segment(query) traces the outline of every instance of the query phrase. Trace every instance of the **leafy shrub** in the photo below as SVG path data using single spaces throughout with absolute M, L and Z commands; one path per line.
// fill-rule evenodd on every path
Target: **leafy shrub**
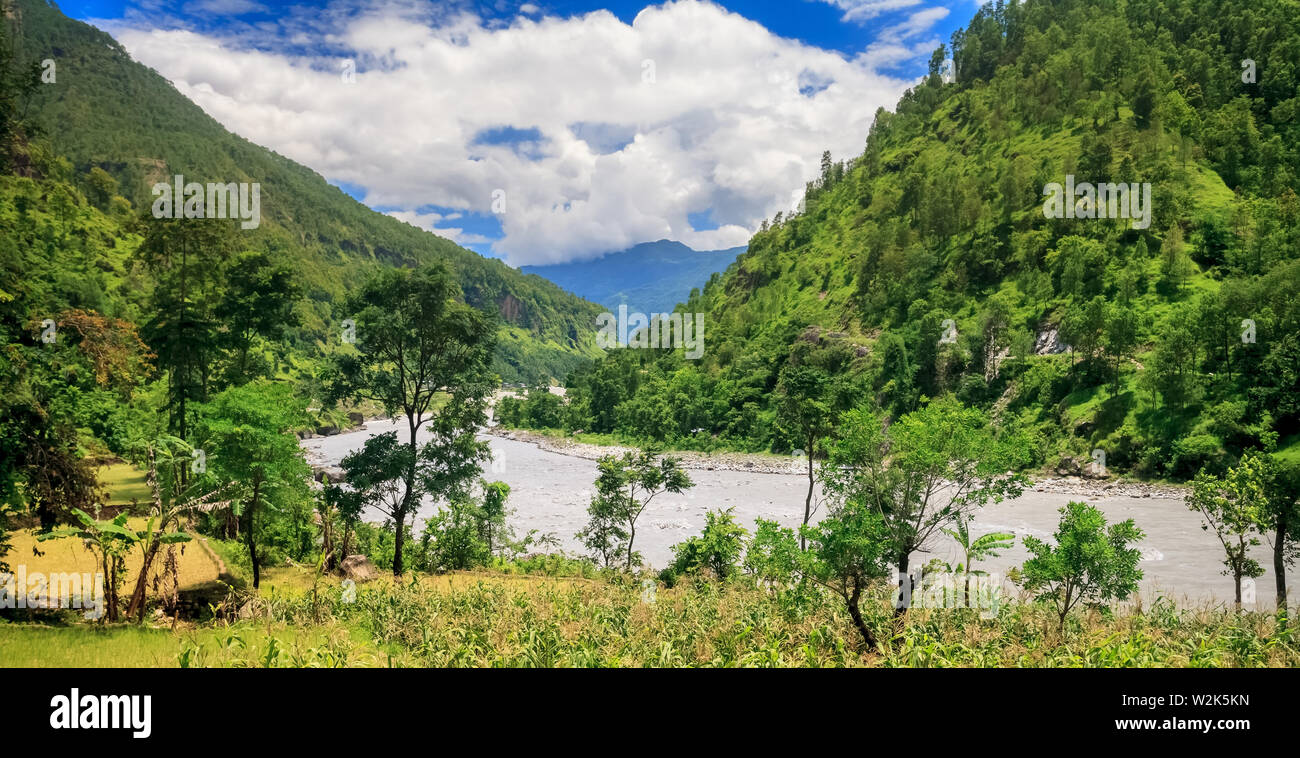
M 744 542 L 748 532 L 734 521 L 733 508 L 720 511 L 711 511 L 706 514 L 706 526 L 700 535 L 673 546 L 675 558 L 671 566 L 661 572 L 660 578 L 671 586 L 677 577 L 706 570 L 719 580 L 725 580 L 733 574 L 744 551 Z

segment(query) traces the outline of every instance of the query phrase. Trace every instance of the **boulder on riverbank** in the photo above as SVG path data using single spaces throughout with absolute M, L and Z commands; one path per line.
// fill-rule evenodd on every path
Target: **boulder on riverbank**
M 316 482 L 336 484 L 346 481 L 344 472 L 340 467 L 334 466 L 313 466 L 313 477 Z
M 347 556 L 341 563 L 339 570 L 341 575 L 346 579 L 350 579 L 356 582 L 368 582 L 378 577 L 378 571 L 366 555 L 355 554 Z

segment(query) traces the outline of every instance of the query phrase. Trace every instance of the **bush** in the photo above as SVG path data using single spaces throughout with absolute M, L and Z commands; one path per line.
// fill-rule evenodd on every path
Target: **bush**
M 744 541 L 749 532 L 735 522 L 732 508 L 721 511 L 711 511 L 706 514 L 706 526 L 700 536 L 691 538 L 672 547 L 676 557 L 671 566 L 660 573 L 660 578 L 671 587 L 678 577 L 706 570 L 719 580 L 725 580 L 733 574 L 744 550 Z
M 1174 442 L 1169 466 L 1171 475 L 1183 479 L 1190 479 L 1202 470 L 1215 474 L 1224 473 L 1227 463 L 1226 454 L 1221 441 L 1212 434 L 1194 434 L 1179 439 Z
M 799 565 L 800 552 L 797 539 L 792 529 L 781 527 L 776 521 L 757 519 L 755 535 L 749 544 L 744 561 L 744 569 L 761 582 L 785 587 L 795 580 Z

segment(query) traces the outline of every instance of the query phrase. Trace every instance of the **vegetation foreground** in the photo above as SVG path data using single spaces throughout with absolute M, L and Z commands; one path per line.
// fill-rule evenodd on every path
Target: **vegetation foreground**
M 1289 616 L 1246 612 L 1253 580 L 1266 573 L 1250 548 L 1271 543 L 1275 600 L 1287 608 L 1286 570 L 1300 553 L 1300 250 L 1295 88 L 1293 0 L 1270 3 L 1277 31 L 1262 31 L 1246 2 L 1210 12 L 1204 0 L 1083 3 L 1076 0 L 985 6 L 892 113 L 878 113 L 860 157 L 838 164 L 828 153 L 798 212 L 765 221 L 740 260 L 676 310 L 709 317 L 709 352 L 696 364 L 677 347 L 594 352 L 592 305 L 348 205 L 332 189 L 268 195 L 266 235 L 242 235 L 233 219 L 176 217 L 145 208 L 150 182 L 137 170 L 109 172 L 144 155 L 175 173 L 204 173 L 212 162 L 112 142 L 120 160 L 91 159 L 104 135 L 138 131 L 60 114 L 122 90 L 84 73 L 101 59 L 66 50 L 122 51 L 111 40 L 29 0 L 0 35 L 0 575 L 93 570 L 103 577 L 105 615 L 92 625 L 75 612 L 0 607 L 0 666 L 1296 666 L 1300 661 Z M 1054 539 L 1021 538 L 1031 556 L 991 604 L 969 607 L 978 562 L 1011 545 L 1016 535 L 971 533 L 980 508 L 1021 494 L 1031 471 L 1091 461 L 1102 472 L 1192 481 L 1187 525 L 1216 537 L 1236 597 L 1232 608 L 1180 609 L 1167 600 L 1135 605 L 1143 532 L 1082 502 L 1065 506 Z M 491 449 L 479 436 L 502 381 L 542 384 L 497 408 L 500 424 L 630 439 L 647 449 L 601 458 L 580 541 L 589 559 L 539 554 L 556 536 L 510 530 L 510 487 L 486 478 Z M 798 453 L 808 486 L 788 507 L 803 518 L 797 531 L 760 519 L 749 533 L 727 510 L 709 511 L 704 532 L 675 546 L 673 565 L 652 574 L 636 548 L 650 500 L 694 485 L 662 445 Z M 1161 199 L 1144 227 L 1048 217 L 1039 189 L 1075 176 L 1147 179 Z M 316 479 L 298 440 L 308 431 L 327 433 L 379 411 L 406 424 L 370 438 L 340 461 L 341 481 Z M 909 562 L 946 534 L 963 548 L 963 565 L 923 567 L 960 580 L 961 603 L 934 606 L 891 597 L 918 567 Z M 223 136 L 248 177 L 277 186 L 265 156 Z M 44 88 L 35 47 L 58 57 L 69 92 Z M 151 71 L 126 67 L 151 101 L 181 106 Z M 1239 77 L 1239 51 L 1251 51 L 1266 74 L 1259 87 Z M 371 242 L 311 232 L 338 217 Z M 360 562 L 393 574 L 359 585 L 346 579 Z M 812 521 L 818 481 L 827 495 L 821 521 Z M 568 373 L 563 400 L 548 385 Z M 955 79 L 941 74 L 950 48 Z M 419 524 L 422 503 L 439 509 Z
M 289 568 L 266 582 L 262 596 L 232 613 L 203 624 L 180 624 L 177 629 L 115 625 L 61 625 L 69 616 L 51 616 L 38 623 L 0 623 L 0 666 L 53 667 L 610 667 L 1288 667 L 1300 664 L 1295 628 L 1272 615 L 1217 609 L 1179 609 L 1164 599 L 1117 614 L 1100 608 L 1071 614 L 1062 633 L 1052 610 L 1032 603 L 1009 602 L 988 620 L 973 609 L 913 609 L 896 629 L 885 587 L 879 586 L 862 609 L 880 642 L 867 650 L 837 597 L 813 587 L 769 591 L 746 578 L 720 583 L 697 578 L 655 589 L 619 575 L 595 579 L 462 572 L 403 580 L 386 576 L 351 590 L 332 578 L 313 586 L 303 573 L 291 579 Z

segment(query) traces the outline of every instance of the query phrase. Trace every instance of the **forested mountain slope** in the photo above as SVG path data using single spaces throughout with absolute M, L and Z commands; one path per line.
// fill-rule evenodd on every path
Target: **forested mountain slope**
M 562 375 L 597 353 L 592 332 L 597 308 L 537 277 L 526 276 L 497 260 L 486 259 L 447 240 L 362 206 L 309 169 L 227 131 L 152 70 L 136 62 L 106 33 L 66 17 L 54 6 L 38 0 L 17 0 L 12 7 L 15 54 L 20 61 L 55 60 L 57 81 L 41 85 L 28 107 L 28 118 L 43 131 L 55 153 L 72 161 L 66 178 L 88 196 L 101 192 L 124 196 L 136 213 L 149 208 L 152 184 L 179 174 L 198 182 L 258 182 L 261 186 L 261 225 L 240 235 L 238 245 L 267 252 L 290 265 L 303 284 L 302 325 L 288 336 L 300 348 L 329 338 L 345 315 L 333 312 L 347 290 L 379 265 L 409 266 L 433 260 L 444 261 L 452 270 L 470 305 L 494 307 L 505 321 L 498 345 L 497 369 L 507 381 L 533 380 Z M 103 176 L 97 189 L 90 181 L 95 168 L 107 173 L 117 184 L 110 188 Z
M 1300 107 L 1300 5 L 1292 0 L 1035 0 L 985 6 L 933 59 L 930 76 L 875 120 L 862 154 L 839 164 L 827 157 L 801 208 L 764 226 L 735 265 L 682 307 L 708 316 L 704 359 L 688 362 L 680 351 L 624 350 L 572 378 L 572 426 L 682 444 L 717 444 L 720 438 L 749 448 L 797 449 L 788 409 L 810 400 L 831 412 L 864 403 L 902 414 L 927 397 L 950 392 L 989 411 L 996 420 L 1030 429 L 1039 441 L 1039 464 L 1105 451 L 1110 468 L 1144 475 L 1182 477 L 1228 464 L 1244 447 L 1277 445 L 1284 456 L 1300 453 Z M 1084 203 L 1072 219 L 1046 217 L 1047 186 L 1076 182 L 1149 184 L 1149 219 L 1087 218 Z M 955 77 L 943 74 L 950 53 Z

